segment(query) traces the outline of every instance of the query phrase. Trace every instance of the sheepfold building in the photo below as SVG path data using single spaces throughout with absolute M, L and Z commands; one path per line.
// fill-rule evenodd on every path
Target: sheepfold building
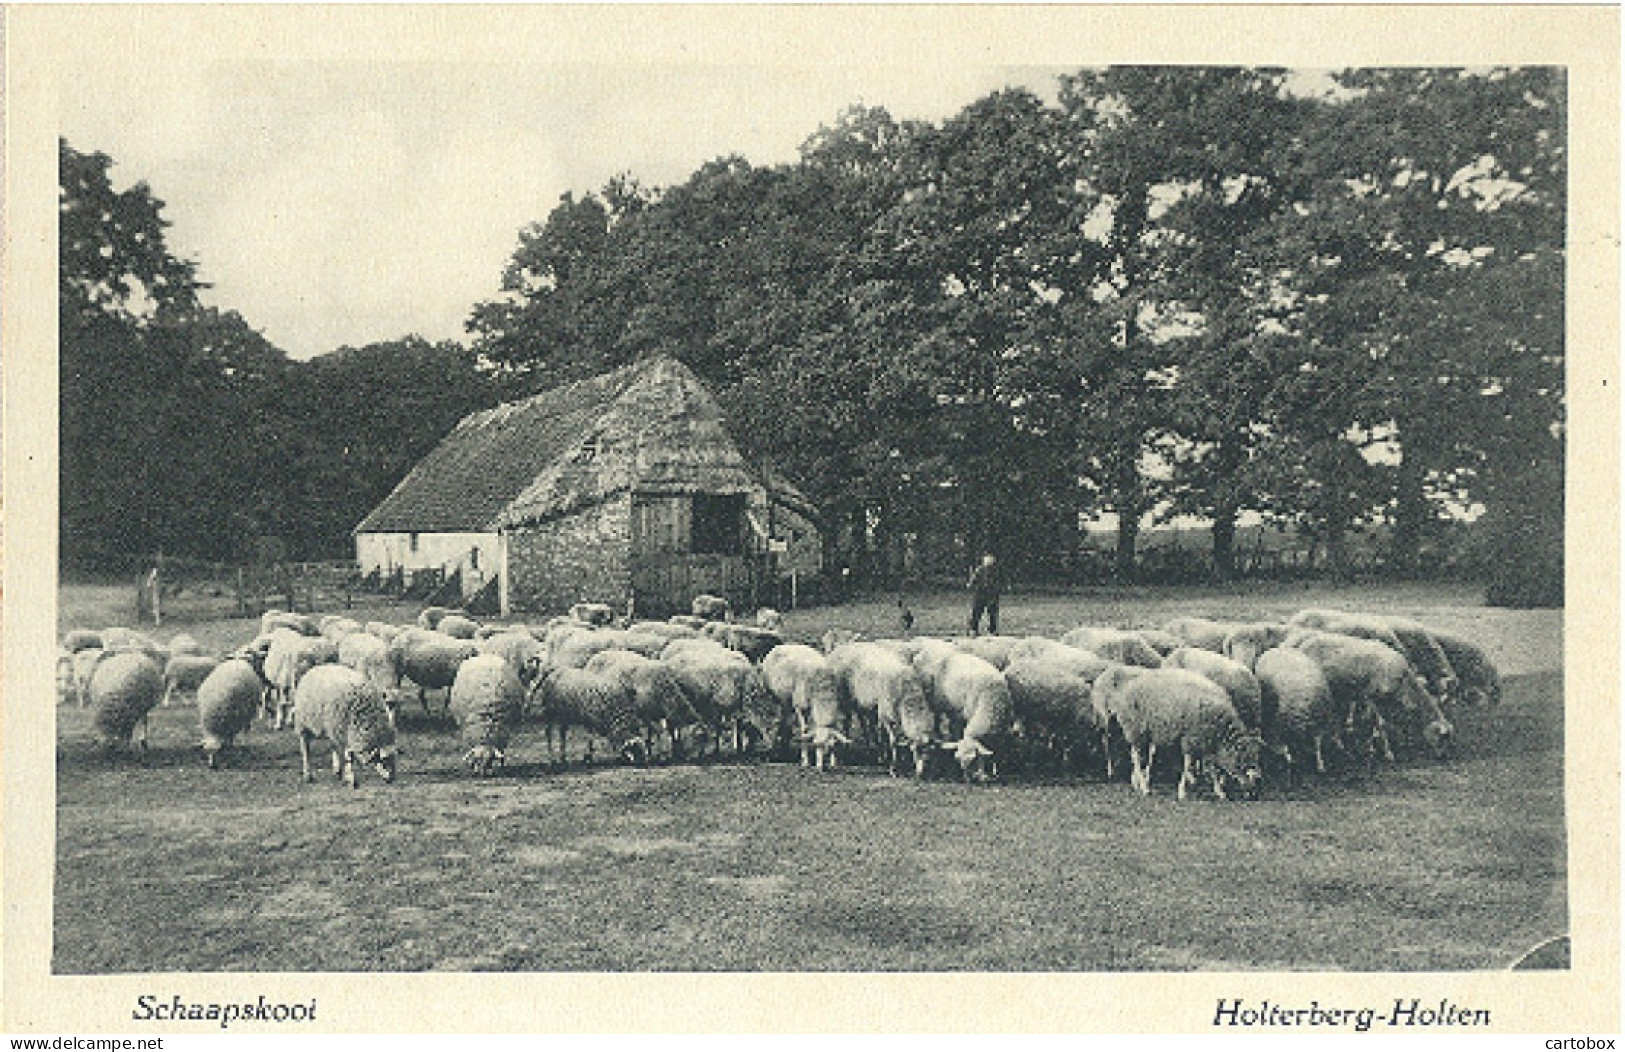
M 422 571 L 461 576 L 465 597 L 493 598 L 502 613 L 562 611 L 582 599 L 633 607 L 639 616 L 661 616 L 685 609 L 700 592 L 724 595 L 738 607 L 782 601 L 784 590 L 813 583 L 823 571 L 818 513 L 793 486 L 766 466 L 747 462 L 729 434 L 719 408 L 695 374 L 672 358 L 660 356 L 466 417 L 355 529 L 357 560 L 363 574 Z

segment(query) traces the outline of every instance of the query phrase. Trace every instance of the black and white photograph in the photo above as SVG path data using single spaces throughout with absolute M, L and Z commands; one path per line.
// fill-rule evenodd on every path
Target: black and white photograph
M 608 1029 L 1064 1031 L 1417 1035 L 1618 1032 L 1618 12 L 1616 8 L 413 7 L 165 8 L 13 9 L 8 48 L 8 198 L 40 205 L 8 220 L 5 555 L 7 1032 L 159 1034 Z M 593 977 L 656 991 L 628 1014 L 582 997 Z M 484 1015 L 435 1015 L 436 990 L 485 1001 Z M 398 1021 L 368 1007 L 412 989 Z

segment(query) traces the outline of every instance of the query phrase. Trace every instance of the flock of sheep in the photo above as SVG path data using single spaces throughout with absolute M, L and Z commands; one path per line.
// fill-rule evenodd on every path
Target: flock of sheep
M 784 641 L 778 614 L 761 610 L 754 626 L 735 623 L 725 600 L 701 595 L 688 616 L 618 625 L 610 606 L 586 602 L 542 625 L 485 626 L 446 608 L 426 608 L 411 626 L 269 611 L 256 638 L 219 661 L 182 634 L 165 645 L 129 629 L 69 632 L 58 661 L 62 692 L 91 708 L 93 733 L 109 750 L 146 742 L 146 716 L 178 693 L 195 692 L 203 752 L 212 768 L 258 716 L 299 739 L 304 779 L 310 782 L 312 743 L 325 738 L 335 774 L 354 787 L 366 765 L 388 782 L 395 775 L 397 707 L 413 688 L 426 715 L 435 691 L 462 734 L 465 764 L 478 775 L 502 766 L 522 725 L 541 723 L 551 766 L 562 763 L 569 727 L 586 731 L 588 762 L 597 740 L 634 765 L 720 751 L 799 747 L 803 765 L 824 769 L 853 747 L 877 748 L 889 771 L 924 777 L 936 757 L 953 756 L 966 780 L 993 779 L 1008 760 L 1043 754 L 1114 777 L 1126 758 L 1133 787 L 1149 795 L 1157 755 L 1180 758 L 1179 798 L 1209 781 L 1216 796 L 1256 796 L 1267 771 L 1325 772 L 1328 746 L 1363 762 L 1411 747 L 1446 756 L 1454 736 L 1453 708 L 1499 701 L 1499 674 L 1479 646 L 1403 618 L 1307 610 L 1282 623 L 1230 623 L 1185 616 L 1156 629 L 1077 628 L 1062 636 L 875 639 L 831 629 L 818 647 Z

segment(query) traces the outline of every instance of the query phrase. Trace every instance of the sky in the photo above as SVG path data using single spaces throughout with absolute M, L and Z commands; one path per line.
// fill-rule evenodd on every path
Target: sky
M 145 180 L 165 205 L 170 253 L 197 262 L 207 304 L 236 311 L 294 359 L 417 333 L 432 340 L 464 337 L 463 324 L 475 302 L 493 297 L 522 227 L 543 220 L 563 193 L 593 191 L 622 171 L 653 187 L 680 182 L 707 160 L 735 153 L 761 166 L 794 160 L 799 144 L 852 103 L 885 106 L 895 117 L 940 120 L 996 88 L 1015 83 L 1051 95 L 1060 68 L 960 65 L 933 68 L 928 75 L 897 65 L 558 65 L 451 62 L 233 61 L 188 63 L 144 78 L 136 92 L 116 74 L 83 67 L 59 98 L 61 133 L 74 148 L 112 156 L 115 186 Z

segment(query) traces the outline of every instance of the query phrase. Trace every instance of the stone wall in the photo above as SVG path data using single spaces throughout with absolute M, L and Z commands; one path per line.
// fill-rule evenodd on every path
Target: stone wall
M 507 546 L 508 601 L 513 612 L 562 613 L 578 601 L 606 602 L 620 611 L 629 598 L 631 585 L 628 558 L 630 542 L 630 496 L 624 494 L 554 521 L 505 531 Z

